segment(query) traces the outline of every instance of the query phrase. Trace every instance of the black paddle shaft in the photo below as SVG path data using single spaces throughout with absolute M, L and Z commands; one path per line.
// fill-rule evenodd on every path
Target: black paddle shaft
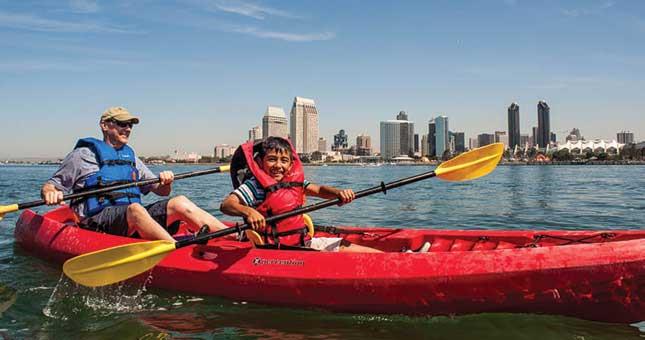
M 409 177 L 388 183 L 381 182 L 381 184 L 355 193 L 355 199 L 381 192 L 385 194 L 388 190 L 436 176 L 436 172 L 432 171 Z M 327 200 L 301 208 L 284 213 L 272 216 L 266 219 L 267 224 L 290 217 L 307 213 L 342 203 L 339 198 Z M 179 241 L 175 243 L 176 249 L 186 246 L 206 241 L 215 238 L 243 231 L 252 228 L 248 223 L 237 226 L 221 230 L 191 239 Z
M 63 200 L 70 200 L 99 194 L 116 190 L 118 190 L 138 186 L 138 187 L 157 183 L 161 182 L 159 178 L 152 178 L 154 179 L 143 180 L 134 182 L 115 185 L 68 195 L 63 196 Z M 173 180 L 175 180 L 193 177 L 209 174 L 221 172 L 220 167 L 190 172 L 175 175 Z M 38 200 L 30 202 L 19 203 L 18 208 L 19 210 L 44 205 L 46 204 L 44 200 Z

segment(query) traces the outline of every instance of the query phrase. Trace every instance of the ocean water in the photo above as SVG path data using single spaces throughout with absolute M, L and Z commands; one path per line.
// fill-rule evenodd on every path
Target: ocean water
M 33 257 L 14 244 L 13 231 L 19 213 L 11 213 L 0 222 L 0 338 L 123 338 L 162 339 L 166 338 L 289 339 L 311 338 L 322 339 L 391 339 L 398 338 L 456 339 L 642 339 L 645 335 L 645 325 L 608 324 L 552 315 L 508 314 L 486 314 L 445 317 L 412 317 L 393 315 L 345 314 L 314 310 L 281 308 L 211 297 L 181 294 L 129 285 L 96 289 L 78 287 L 61 275 L 61 268 Z M 328 225 L 366 225 L 400 227 L 459 229 L 641 229 L 645 224 L 645 166 L 500 166 L 490 175 L 470 182 L 454 183 L 431 179 L 360 199 L 342 207 L 331 207 L 311 214 L 317 223 Z M 307 178 L 312 182 L 352 188 L 356 191 L 430 170 L 430 167 L 412 166 L 352 167 L 344 166 L 306 167 Z M 0 205 L 37 200 L 40 186 L 56 168 L 51 166 L 22 166 L 0 165 Z M 178 181 L 174 186 L 174 194 L 184 194 L 220 219 L 218 208 L 222 198 L 231 190 L 228 174 L 214 174 Z M 201 166 L 153 166 L 153 171 L 168 169 L 181 173 L 205 168 Z M 36 211 L 46 211 L 48 207 L 38 207 Z M 153 201 L 155 197 L 146 197 L 146 201 Z

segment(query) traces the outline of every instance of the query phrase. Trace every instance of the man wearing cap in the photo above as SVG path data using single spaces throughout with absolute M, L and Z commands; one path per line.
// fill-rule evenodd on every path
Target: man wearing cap
M 151 191 L 160 196 L 169 196 L 174 175 L 171 171 L 161 171 L 159 175 L 160 183 L 141 187 L 133 187 L 72 201 L 70 204 L 79 219 L 79 225 L 83 228 L 123 236 L 137 236 L 150 240 L 174 240 L 166 227 L 176 221 L 183 220 L 197 226 L 208 225 L 212 232 L 226 227 L 213 216 L 198 207 L 184 196 L 178 196 L 156 202 L 146 206 L 141 205 L 141 196 Z M 41 189 L 41 196 L 48 205 L 61 204 L 64 192 L 81 192 L 107 186 L 149 179 L 157 178 L 143 162 L 135 156 L 134 150 L 127 145 L 133 126 L 139 123 L 139 119 L 122 107 L 113 107 L 106 110 L 101 116 L 99 124 L 104 139 L 85 138 L 78 141 L 73 151 L 66 156 L 60 167 Z

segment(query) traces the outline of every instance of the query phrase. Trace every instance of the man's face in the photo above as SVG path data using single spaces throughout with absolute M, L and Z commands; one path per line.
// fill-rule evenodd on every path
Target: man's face
M 129 137 L 133 126 L 133 122 L 129 121 L 124 122 L 120 121 L 112 120 L 106 120 L 100 124 L 101 128 L 104 133 L 105 138 L 108 143 L 117 148 L 122 146 L 128 143 Z
M 285 175 L 287 174 L 290 169 L 292 165 L 292 160 L 290 154 L 287 152 L 279 152 L 275 150 L 269 150 L 263 157 L 260 165 L 262 169 L 274 179 L 279 182 L 283 180 Z

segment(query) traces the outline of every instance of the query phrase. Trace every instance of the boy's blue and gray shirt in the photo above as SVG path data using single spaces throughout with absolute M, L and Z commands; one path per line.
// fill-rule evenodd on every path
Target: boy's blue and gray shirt
M 257 207 L 264 201 L 266 197 L 266 193 L 262 187 L 255 178 L 248 178 L 245 182 L 232 192 L 234 194 L 240 199 L 241 203 L 247 206 L 252 207 Z M 311 182 L 304 180 L 304 188 L 306 188 Z

